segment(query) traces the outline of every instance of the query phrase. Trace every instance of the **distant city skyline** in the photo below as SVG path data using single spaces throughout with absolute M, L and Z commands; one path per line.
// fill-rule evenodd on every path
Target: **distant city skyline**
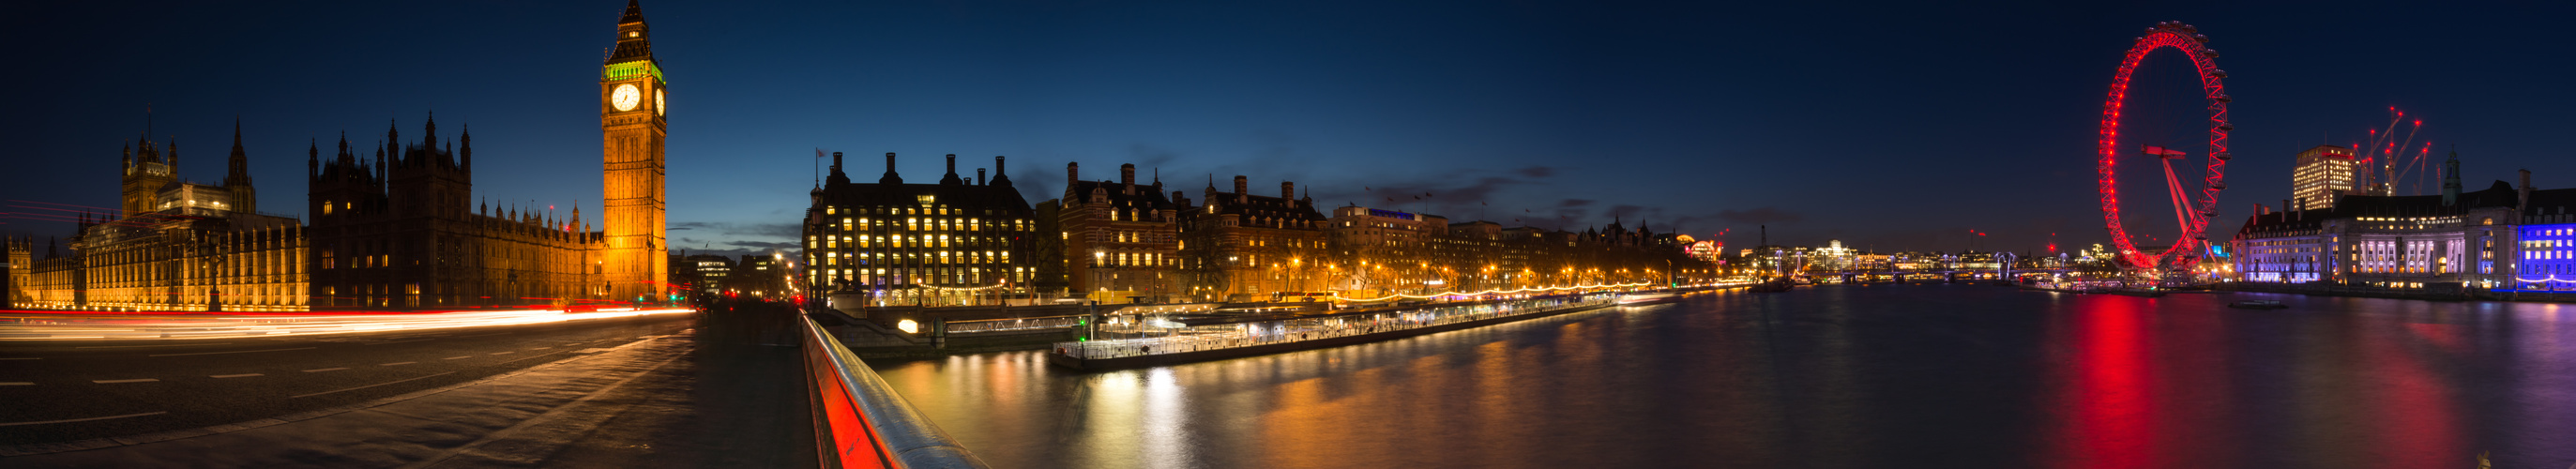
M 2431 141 L 2459 146 L 2470 188 L 2531 168 L 2540 188 L 2576 187 L 2576 163 L 2557 156 L 2576 92 L 2540 81 L 2480 78 L 2566 76 L 2576 65 L 2544 60 L 2558 6 L 2472 9 L 2078 7 L 1999 11 L 1902 6 L 1858 13 L 1723 8 L 1332 4 L 1194 6 L 996 4 L 915 6 L 645 3 L 672 86 L 670 248 L 742 253 L 788 246 L 810 189 L 816 149 L 868 156 L 896 151 L 906 177 L 936 177 L 943 154 L 978 162 L 1003 154 L 1032 204 L 1057 196 L 1067 161 L 1103 168 L 1131 162 L 1183 191 L 1246 174 L 1257 188 L 1295 180 L 1325 206 L 1360 205 L 1573 231 L 1619 219 L 1749 247 L 1762 223 L 1775 243 L 1820 245 L 1831 239 L 1875 251 L 1967 249 L 1974 229 L 1978 249 L 2039 250 L 2052 238 L 2067 251 L 2106 239 L 2092 197 L 2091 130 L 2112 68 L 2137 30 L 2167 19 L 2197 24 L 2226 55 L 2238 151 L 2211 235 L 2234 232 L 2253 205 L 2288 198 L 2294 154 L 2315 144 L 2350 144 L 2392 105 L 2424 117 Z M 602 45 L 613 20 L 623 1 L 568 4 L 469 3 L 446 8 L 387 5 L 39 5 L 0 20 L 0 40 L 33 45 L 9 83 L 11 115 L 0 116 L 0 161 L 22 169 L 0 199 L 113 208 L 116 146 L 145 132 L 180 145 L 182 179 L 219 181 L 236 116 L 268 211 L 301 216 L 306 146 L 371 145 L 385 126 L 414 130 L 434 111 L 443 125 L 474 129 L 481 156 L 475 194 L 562 215 L 600 203 L 593 89 Z M 0 234 L 68 237 L 73 223 L 9 217 Z M 2168 78 L 2142 70 L 2143 85 Z

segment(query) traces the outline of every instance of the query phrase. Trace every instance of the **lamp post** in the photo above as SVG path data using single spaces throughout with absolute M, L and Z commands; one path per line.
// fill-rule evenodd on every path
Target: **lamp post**
M 219 246 L 212 237 L 200 234 L 201 248 L 201 254 L 205 256 L 205 271 L 202 278 L 206 279 L 208 312 L 221 312 L 218 276 L 221 272 L 221 265 L 224 260 L 219 251 Z

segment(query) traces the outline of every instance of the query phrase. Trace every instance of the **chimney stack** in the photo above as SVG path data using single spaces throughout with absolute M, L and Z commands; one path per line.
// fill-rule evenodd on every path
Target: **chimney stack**
M 2519 180 L 2517 206 L 2517 212 L 2516 217 L 2520 217 L 2526 214 L 2529 198 L 2531 191 L 2531 173 L 2528 169 L 2518 170 Z M 2521 220 L 2514 220 L 2518 222 Z
M 899 184 L 903 182 L 896 170 L 896 153 L 892 152 L 885 153 L 886 163 L 886 171 L 880 180 L 880 184 Z
M 1135 194 L 1134 186 L 1135 186 L 1134 170 L 1135 168 L 1133 164 L 1122 164 L 1121 169 L 1121 181 L 1123 185 L 1123 193 L 1129 195 Z
M 1283 181 L 1281 185 L 1282 191 L 1281 199 L 1285 200 L 1295 200 L 1295 186 L 1293 181 Z
M 1248 190 L 1248 177 L 1241 175 L 1234 176 L 1234 194 L 1237 195 L 1237 204 L 1249 203 L 1246 197 Z
M 995 156 L 996 165 L 994 168 L 994 176 L 992 180 L 992 184 L 1008 186 L 1010 183 L 1005 166 L 1005 156 Z
M 1066 188 L 1070 195 L 1072 189 L 1080 180 L 1078 170 L 1078 162 L 1069 162 L 1067 166 L 1068 184 Z M 1072 200 L 1069 195 L 1067 200 L 1070 202 Z
M 945 173 L 940 183 L 944 185 L 948 185 L 963 184 L 955 169 L 955 154 L 947 154 L 945 161 Z
M 977 168 L 977 175 L 975 185 L 986 185 L 986 170 L 982 168 Z

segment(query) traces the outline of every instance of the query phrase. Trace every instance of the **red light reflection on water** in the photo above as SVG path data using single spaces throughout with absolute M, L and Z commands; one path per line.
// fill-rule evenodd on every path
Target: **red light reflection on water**
M 2108 468 L 2135 468 L 2158 467 L 2154 433 L 2157 407 L 2150 356 L 2154 353 L 2152 335 L 2140 298 L 2085 298 L 2078 311 L 2070 315 L 2071 334 L 2052 334 L 2074 342 L 2058 348 L 2071 352 L 2056 414 L 2063 418 L 2056 438 L 2058 467 Z
M 2050 348 L 2060 355 L 2054 375 L 2043 466 L 2066 468 L 2193 467 L 2250 457 L 2301 452 L 2329 455 L 2335 466 L 2385 468 L 2459 467 L 2473 455 L 2457 368 L 2475 355 L 2469 325 L 2435 323 L 2361 323 L 2362 327 L 2305 329 L 2324 336 L 2278 336 L 2293 348 L 2275 349 L 2228 333 L 2232 323 L 2221 316 L 2237 312 L 2166 299 L 2089 296 L 2071 301 L 2050 334 Z M 2238 376 L 2229 364 L 2254 358 L 2231 353 L 2279 353 L 2281 371 Z M 2276 389 L 2293 392 L 2291 408 L 2253 407 Z M 2295 420 L 2272 421 L 2269 414 Z
M 2457 400 L 2443 372 L 2427 359 L 2440 357 L 2465 358 L 2468 348 L 2460 325 L 2407 323 L 2405 333 L 2359 337 L 2362 360 L 2371 370 L 2365 392 L 2368 410 L 2356 409 L 2376 423 L 2370 447 L 2380 468 L 2461 467 L 2468 450 L 2461 448 L 2463 437 Z M 2408 349 L 2435 348 L 2441 354 Z

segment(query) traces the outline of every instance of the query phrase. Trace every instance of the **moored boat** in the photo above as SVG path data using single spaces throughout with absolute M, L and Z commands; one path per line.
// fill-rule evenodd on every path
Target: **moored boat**
M 1790 290 L 1796 285 L 1784 279 L 1774 279 L 1774 280 L 1753 285 L 1747 288 L 1747 291 L 1758 293 L 1768 293 L 1785 292 Z
M 1679 301 L 1680 295 L 1676 293 L 1664 292 L 1666 293 L 1641 293 L 1624 295 L 1616 300 L 1617 305 L 1630 306 L 1666 303 Z

